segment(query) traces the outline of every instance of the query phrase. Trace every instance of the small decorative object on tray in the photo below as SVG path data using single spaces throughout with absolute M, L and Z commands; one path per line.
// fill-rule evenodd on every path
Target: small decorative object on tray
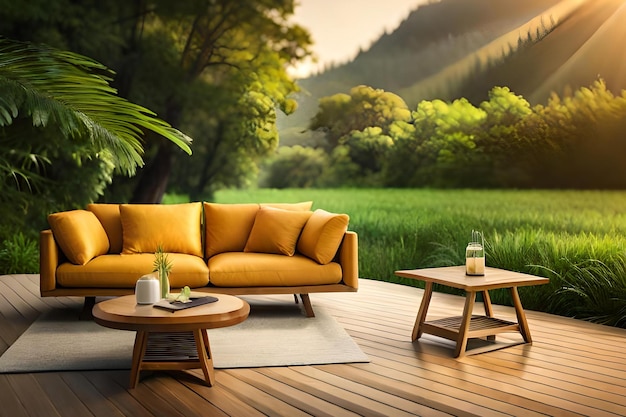
M 135 288 L 136 300 L 138 304 L 153 304 L 160 300 L 160 289 L 159 282 L 155 275 L 151 274 L 149 275 L 145 275 L 137 280 Z
M 158 244 L 157 250 L 155 253 L 154 267 L 153 272 L 157 273 L 159 278 L 161 298 L 163 299 L 167 299 L 169 295 L 170 290 L 169 275 L 171 271 L 172 267 L 172 262 L 169 261 L 167 252 L 165 253 L 162 246 Z
M 206 304 L 218 301 L 218 298 L 211 296 L 200 296 L 198 297 L 190 297 L 188 301 L 184 302 L 183 301 L 163 299 L 154 304 L 154 307 L 157 308 L 167 310 L 173 312 Z

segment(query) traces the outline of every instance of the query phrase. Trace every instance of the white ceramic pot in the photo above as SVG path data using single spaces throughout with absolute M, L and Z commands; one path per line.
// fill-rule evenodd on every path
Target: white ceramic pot
M 143 275 L 136 283 L 135 291 L 136 299 L 138 304 L 154 304 L 160 300 L 160 287 L 158 279 L 153 275 Z

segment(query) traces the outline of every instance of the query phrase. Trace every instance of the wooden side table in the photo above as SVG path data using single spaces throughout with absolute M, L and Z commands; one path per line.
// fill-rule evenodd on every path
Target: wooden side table
M 248 317 L 250 306 L 246 301 L 233 296 L 221 294 L 207 294 L 219 299 L 215 302 L 173 312 L 156 308 L 151 305 L 137 305 L 135 295 L 130 295 L 99 302 L 93 308 L 94 321 L 103 326 L 116 329 L 136 331 L 130 378 L 130 388 L 135 388 L 139 380 L 140 370 L 175 370 L 201 368 L 208 386 L 215 384 L 213 361 L 206 329 L 225 327 L 240 323 Z
M 501 269 L 486 267 L 484 276 L 465 276 L 465 266 L 447 267 L 396 271 L 395 275 L 406 278 L 425 281 L 425 290 L 412 333 L 412 340 L 419 339 L 423 333 L 439 336 L 456 342 L 454 357 L 459 357 L 465 354 L 468 339 L 485 337 L 489 340 L 494 340 L 496 334 L 504 332 L 518 331 L 526 343 L 532 343 L 529 326 L 516 287 L 525 286 L 547 284 L 550 279 Z M 434 283 L 464 290 L 466 294 L 466 299 L 462 316 L 426 321 L 427 313 L 432 296 Z M 499 319 L 494 317 L 491 302 L 488 291 L 500 288 L 509 288 L 517 317 L 517 323 Z M 482 293 L 485 316 L 473 315 L 473 309 L 477 292 Z

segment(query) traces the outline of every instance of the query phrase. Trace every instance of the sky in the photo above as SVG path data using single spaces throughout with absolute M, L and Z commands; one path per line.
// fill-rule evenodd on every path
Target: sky
M 318 58 L 318 63 L 307 62 L 293 69 L 289 72 L 297 77 L 305 77 L 322 69 L 330 63 L 343 63 L 355 57 L 360 48 L 366 49 L 386 31 L 390 33 L 420 4 L 428 3 L 429 0 L 296 0 L 297 4 L 292 21 L 308 29 L 314 42 L 313 49 Z

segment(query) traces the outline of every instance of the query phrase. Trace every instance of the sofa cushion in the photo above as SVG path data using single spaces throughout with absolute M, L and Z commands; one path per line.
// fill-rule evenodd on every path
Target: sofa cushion
M 256 213 L 259 209 L 259 204 L 230 204 L 208 203 L 204 202 L 204 207 L 206 246 L 206 257 L 209 258 L 219 253 L 228 252 L 240 252 L 244 249 L 255 219 Z
M 122 228 L 120 213 L 119 204 L 111 204 L 93 203 L 87 205 L 87 209 L 95 214 L 104 228 L 109 240 L 109 253 L 121 253 L 123 245 Z
M 106 233 L 102 225 L 96 216 L 92 212 L 84 210 L 74 210 L 50 214 L 48 217 L 48 222 L 55 238 L 64 254 L 73 264 L 84 265 L 96 256 L 106 254 L 109 249 L 109 241 Z
M 307 202 L 291 203 L 260 203 L 260 208 L 266 208 L 264 207 L 275 208 L 293 211 L 310 211 L 312 207 L 313 201 L 305 201 Z
M 160 245 L 165 252 L 182 253 L 203 257 L 201 234 L 201 216 L 202 204 L 198 203 L 191 203 L 166 205 L 156 204 L 120 204 L 120 214 L 123 232 L 123 254 L 142 253 L 154 253 Z
M 297 244 L 298 251 L 321 264 L 325 264 L 332 261 L 341 243 L 348 226 L 349 220 L 349 216 L 345 214 L 334 214 L 321 209 L 317 209 L 313 213 L 305 225 Z
M 72 288 L 134 288 L 136 281 L 142 276 L 149 273 L 153 270 L 154 254 L 145 253 L 128 255 L 122 254 L 107 254 L 96 258 L 85 265 L 81 266 L 65 263 L 61 264 L 57 270 L 57 281 L 60 286 Z M 173 265 L 169 278 L 171 288 L 181 288 L 187 285 L 192 288 L 205 287 L 208 283 L 209 273 L 208 268 L 203 258 L 192 255 L 177 253 L 169 253 L 168 256 Z
M 309 211 L 293 211 L 267 207 L 263 207 L 257 211 L 254 223 L 245 247 L 243 252 L 250 252 L 280 254 L 290 256 L 294 255 L 298 239 L 303 228 L 312 213 Z
M 342 281 L 342 270 L 340 264 L 333 262 L 325 265 L 321 265 L 309 258 L 298 254 L 290 257 L 275 254 L 234 252 L 216 255 L 208 260 L 210 275 L 210 284 L 220 287 L 252 287 L 275 286 L 280 287 L 291 286 L 336 284 Z
M 243 252 L 254 223 L 256 215 L 260 207 L 272 207 L 281 208 L 285 210 L 304 211 L 310 210 L 313 202 L 292 203 L 265 203 L 261 204 L 253 203 L 233 204 L 211 203 L 204 202 L 205 237 L 206 235 L 205 248 L 206 257 L 209 258 L 217 254 L 227 252 Z

